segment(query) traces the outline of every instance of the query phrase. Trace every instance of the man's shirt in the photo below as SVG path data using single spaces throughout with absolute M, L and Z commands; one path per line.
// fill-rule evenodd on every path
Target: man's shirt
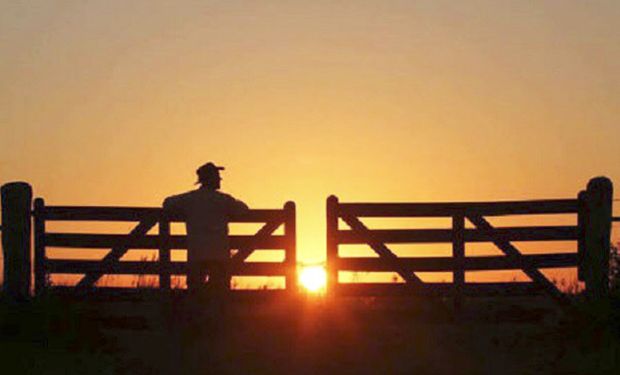
M 207 188 L 202 187 L 196 190 L 166 198 L 162 206 L 166 212 L 182 215 L 186 223 L 188 254 L 188 261 L 219 260 L 229 259 L 228 223 L 232 217 L 242 214 L 248 210 L 248 206 L 244 203 L 227 194 Z

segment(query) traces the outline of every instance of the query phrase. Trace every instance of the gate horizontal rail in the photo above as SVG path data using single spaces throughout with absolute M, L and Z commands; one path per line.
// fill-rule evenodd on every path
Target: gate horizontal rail
M 527 265 L 538 268 L 560 268 L 575 267 L 577 263 L 577 253 L 556 253 L 554 254 L 545 254 L 525 255 L 515 260 L 510 259 L 505 256 L 486 256 L 466 257 L 461 264 L 461 268 L 467 271 L 498 270 L 510 270 L 521 269 Z M 452 257 L 409 257 L 405 258 L 399 258 L 398 262 L 404 267 L 412 271 L 429 272 L 452 272 L 457 265 L 456 260 Z M 383 272 L 394 270 L 379 258 L 359 257 L 341 257 L 336 260 L 336 267 L 340 271 Z
M 60 286 L 56 286 L 53 290 L 54 295 L 73 301 L 80 300 L 91 302 L 96 301 L 108 302 L 112 301 L 116 302 L 123 301 L 156 301 L 162 297 L 175 299 L 182 298 L 186 294 L 184 290 L 178 289 L 164 290 L 160 288 L 143 288 L 125 287 L 103 288 L 93 288 L 87 293 L 76 293 L 75 287 Z M 249 301 L 281 300 L 291 296 L 290 291 L 283 289 L 237 289 L 230 295 L 231 299 Z
M 156 261 L 122 261 L 115 264 L 102 265 L 100 261 L 82 260 L 65 260 L 51 259 L 47 261 L 47 269 L 48 273 L 80 274 L 91 272 L 101 272 L 105 274 L 148 275 L 159 275 L 162 270 L 161 263 Z M 285 275 L 287 270 L 287 265 L 280 262 L 246 262 L 236 267 L 232 270 L 235 275 L 244 276 L 250 275 L 261 276 Z M 171 261 L 166 267 L 166 271 L 173 275 L 185 275 L 188 270 L 187 262 L 181 261 Z M 208 271 L 213 267 L 206 263 L 205 268 Z
M 577 226 L 540 226 L 538 227 L 511 227 L 496 228 L 497 234 L 510 241 L 556 241 L 560 240 L 571 241 L 578 239 Z M 381 229 L 379 230 L 371 230 L 373 238 L 385 243 L 432 243 L 453 242 L 453 229 L 424 229 L 390 230 Z M 352 230 L 337 230 L 336 235 L 340 244 L 365 244 L 367 240 L 364 235 Z M 477 229 L 464 229 L 463 234 L 465 242 L 489 242 L 493 240 L 489 235 Z
M 110 248 L 121 245 L 125 245 L 135 249 L 158 249 L 162 246 L 162 241 L 159 235 L 146 235 L 136 238 L 130 238 L 126 235 L 112 234 L 93 234 L 71 233 L 55 233 L 46 233 L 46 246 L 51 247 L 80 248 L 87 249 L 93 249 Z M 255 238 L 251 235 L 246 235 L 242 236 L 230 236 L 229 241 L 232 249 L 236 249 L 242 247 L 253 246 L 258 249 L 282 249 L 286 247 L 288 239 L 285 235 L 274 235 L 262 238 Z M 170 235 L 169 240 L 170 249 L 187 249 L 187 237 L 184 235 Z
M 40 214 L 43 219 L 47 221 L 134 221 L 140 221 L 147 217 L 164 218 L 171 222 L 181 222 L 185 219 L 180 215 L 168 214 L 164 215 L 162 209 L 158 207 L 121 207 L 99 206 L 45 206 L 45 208 Z M 256 223 L 265 222 L 271 220 L 284 220 L 286 215 L 283 209 L 253 209 L 241 216 L 233 217 L 231 221 L 241 223 Z
M 478 214 L 486 216 L 521 215 L 576 213 L 578 203 L 576 199 L 552 199 L 548 200 L 507 201 L 495 202 L 471 202 L 425 203 L 339 203 L 337 209 L 339 213 L 344 212 L 359 217 L 445 217 L 468 214 Z
M 544 289 L 535 283 L 531 282 L 505 282 L 501 283 L 465 283 L 461 291 L 462 296 L 474 297 L 503 295 L 516 296 L 539 295 L 544 294 Z M 412 290 L 404 283 L 342 283 L 338 285 L 339 295 L 350 296 L 363 296 L 367 297 L 378 296 L 412 296 Z M 424 288 L 415 294 L 417 296 L 431 296 L 436 297 L 449 296 L 453 294 L 454 288 L 451 283 L 425 283 Z

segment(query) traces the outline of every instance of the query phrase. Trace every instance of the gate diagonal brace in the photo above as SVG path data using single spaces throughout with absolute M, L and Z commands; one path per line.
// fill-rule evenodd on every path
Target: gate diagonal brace
M 414 273 L 406 268 L 398 264 L 398 257 L 383 243 L 373 238 L 371 231 L 356 217 L 344 213 L 341 218 L 355 231 L 356 231 L 368 239 L 368 243 L 370 246 L 380 257 L 389 262 L 393 269 L 405 280 L 407 285 L 408 285 L 416 290 L 421 290 L 424 286 L 424 282 Z
M 244 263 L 244 262 L 251 254 L 256 248 L 250 245 L 245 247 L 239 248 L 236 254 L 230 260 L 232 268 L 238 267 Z M 271 221 L 266 223 L 254 236 L 255 239 L 263 239 L 271 236 L 273 232 L 281 226 L 283 222 L 279 220 Z
M 519 250 L 507 240 L 502 237 L 485 218 L 480 215 L 472 214 L 467 215 L 468 220 L 477 227 L 477 229 L 486 234 L 499 249 L 506 254 L 509 259 L 517 262 L 522 256 Z M 520 262 L 524 265 L 522 271 L 536 283 L 538 284 L 561 305 L 570 304 L 570 302 L 564 294 L 536 268 L 526 262 Z
M 128 251 L 131 242 L 143 236 L 157 223 L 158 219 L 156 217 L 144 218 L 127 236 L 125 243 L 119 245 L 111 249 L 110 251 L 101 261 L 102 266 L 106 266 L 118 262 L 123 255 Z M 76 288 L 81 289 L 93 287 L 94 284 L 99 280 L 103 273 L 99 271 L 86 273 L 76 286 Z
M 387 261 L 392 267 L 405 281 L 405 285 L 415 291 L 422 291 L 425 283 L 413 272 L 405 267 L 402 267 L 398 262 L 398 257 L 383 243 L 375 239 L 370 230 L 355 216 L 345 214 L 340 217 L 350 226 L 352 230 L 356 231 L 368 239 L 367 243 L 379 256 Z M 434 306 L 440 309 L 445 309 L 446 307 L 440 300 L 431 296 L 425 296 L 422 294 L 421 296 Z

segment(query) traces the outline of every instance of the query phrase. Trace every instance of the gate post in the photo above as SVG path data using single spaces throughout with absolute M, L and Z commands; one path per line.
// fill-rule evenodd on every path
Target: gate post
M 296 238 L 296 207 L 294 202 L 289 201 L 284 204 L 284 213 L 285 217 L 284 224 L 284 234 L 286 238 L 285 261 L 287 268 L 287 272 L 285 278 L 285 287 L 288 293 L 293 296 L 298 293 L 297 270 Z
M 610 240 L 612 209 L 613 185 L 610 179 L 606 177 L 598 177 L 590 180 L 587 186 L 585 199 L 584 238 L 584 247 L 582 275 L 586 285 L 586 293 L 595 299 L 607 296 L 609 291 L 609 270 Z
M 31 219 L 32 189 L 30 185 L 24 182 L 14 182 L 6 184 L 1 187 L 2 216 L 2 240 L 4 263 L 4 291 L 8 297 L 16 301 L 24 300 L 29 297 L 31 278 Z
M 338 222 L 338 206 L 339 202 L 337 197 L 333 195 L 328 197 L 326 204 L 326 220 L 327 234 L 326 253 L 327 282 L 326 288 L 328 295 L 335 296 L 338 283 L 338 246 L 337 242 Z

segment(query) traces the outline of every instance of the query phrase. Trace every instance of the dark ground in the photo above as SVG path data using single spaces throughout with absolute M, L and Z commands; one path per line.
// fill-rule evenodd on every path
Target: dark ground
M 69 303 L 53 298 L 43 298 L 19 307 L 3 302 L 1 312 L 0 369 L 2 374 L 22 373 L 51 374 L 125 374 L 194 373 L 210 374 L 229 373 L 239 374 L 268 373 L 322 374 L 379 373 L 538 374 L 542 373 L 593 374 L 620 373 L 620 329 L 617 306 L 615 315 L 607 303 L 597 307 L 583 302 L 577 304 L 578 315 L 561 312 L 548 299 L 524 298 L 468 299 L 459 319 L 451 310 L 430 310 L 417 300 L 346 300 L 328 301 L 312 298 L 295 303 L 275 302 L 252 303 L 240 302 L 231 307 L 226 319 L 214 321 L 206 314 L 192 323 L 177 314 L 173 322 L 166 320 L 163 307 L 155 303 Z

